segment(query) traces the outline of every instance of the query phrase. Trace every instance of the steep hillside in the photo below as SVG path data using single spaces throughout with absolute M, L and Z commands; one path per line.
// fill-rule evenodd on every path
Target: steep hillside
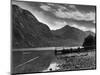
M 12 39 L 13 43 L 13 48 L 17 48 L 30 47 L 34 47 L 47 45 L 49 44 L 45 41 L 52 37 L 52 36 L 51 32 L 48 26 L 44 24 L 39 22 L 35 17 L 34 15 L 33 15 L 28 11 L 21 8 L 15 5 L 12 5 L 12 27 L 13 31 L 12 29 L 13 37 L 13 41 Z

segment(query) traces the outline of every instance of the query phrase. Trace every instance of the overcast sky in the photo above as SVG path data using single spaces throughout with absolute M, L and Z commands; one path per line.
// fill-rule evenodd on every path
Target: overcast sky
M 70 26 L 78 28 L 84 31 L 88 31 L 89 30 L 93 32 L 95 32 L 95 24 L 96 26 L 95 19 L 95 15 L 96 7 L 94 6 L 79 5 L 67 4 L 62 4 L 50 3 L 34 2 L 30 2 L 22 1 L 24 2 L 20 1 L 22 2 L 18 1 L 13 1 L 12 4 L 15 4 L 21 7 L 22 8 L 29 10 L 39 21 L 48 25 L 51 30 L 54 30 L 59 29 L 65 26 L 66 25 L 70 25 Z

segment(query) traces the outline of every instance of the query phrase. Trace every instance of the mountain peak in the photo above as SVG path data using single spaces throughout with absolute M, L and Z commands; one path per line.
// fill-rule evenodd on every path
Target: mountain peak
M 12 5 L 12 10 L 15 12 L 21 11 L 21 8 L 20 7 L 16 5 Z
M 62 28 L 71 28 L 71 26 L 70 25 L 66 25 Z
M 38 21 L 34 15 L 32 13 L 25 9 L 21 8 L 20 7 L 16 5 L 12 5 L 12 10 L 14 15 L 15 13 L 16 16 L 20 16 L 18 15 L 25 17 L 29 18 L 27 19 L 30 20 L 34 20 L 34 22 L 38 22 Z
M 95 36 L 95 33 L 91 31 L 86 31 L 87 35 L 90 35 L 88 34 Z

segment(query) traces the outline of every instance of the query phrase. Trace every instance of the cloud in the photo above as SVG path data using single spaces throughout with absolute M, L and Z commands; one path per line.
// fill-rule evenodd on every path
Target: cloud
M 45 11 L 50 11 L 51 9 L 51 7 L 47 5 L 42 5 L 39 7 Z
M 63 21 L 54 21 L 53 25 L 54 23 L 54 25 L 49 26 L 51 30 L 56 30 L 61 28 L 65 26 L 66 24 L 67 26 L 67 22 Z
M 56 21 L 55 24 L 56 25 L 61 25 L 59 26 L 67 25 L 67 22 L 63 21 L 63 22 Z
M 79 29 L 83 31 L 91 31 L 95 33 L 95 28 L 87 28 L 87 27 L 74 24 L 70 26 L 73 27 L 74 27 Z
M 95 20 L 95 13 L 94 12 L 84 13 L 81 12 L 77 10 L 78 11 L 62 11 L 61 9 L 57 9 L 59 10 L 57 11 L 53 14 L 57 17 L 62 18 L 66 18 L 70 19 L 79 20 L 89 21 L 93 21 L 94 24 Z
M 55 6 L 55 4 L 53 3 L 47 3 L 47 5 L 51 6 Z
M 69 5 L 69 7 L 73 9 L 77 9 L 75 5 Z
M 47 4 L 43 4 L 39 7 L 45 11 L 48 11 L 52 13 L 57 17 L 60 18 L 64 18 L 62 19 L 66 18 L 64 19 L 68 18 L 66 19 L 72 19 L 82 21 L 92 21 L 92 23 L 95 23 L 95 12 L 89 11 L 91 12 L 85 12 L 79 11 L 75 5 L 69 5 L 67 4 L 66 6 L 58 4 L 54 4 L 51 3 Z
M 65 6 L 58 4 L 46 3 L 48 4 L 41 4 L 40 8 L 44 10 L 45 11 L 51 11 L 49 12 L 54 13 L 52 11 L 56 12 L 58 10 L 56 9 L 61 9 L 62 11 L 67 10 L 68 10 Z
M 43 4 L 39 7 L 43 7 L 42 8 L 46 14 L 47 13 L 49 16 L 50 14 L 51 19 L 49 19 L 45 21 L 52 31 L 53 30 L 60 29 L 61 28 L 68 24 L 69 25 L 84 31 L 89 31 L 89 30 L 93 32 L 95 32 L 95 27 L 94 29 L 95 24 L 95 12 L 91 11 L 89 12 L 85 12 L 78 10 L 79 9 L 75 6 L 77 5 L 67 5 L 69 4 L 65 5 L 58 4 L 54 4 L 50 3 L 52 4 Z M 52 21 L 52 17 L 56 19 L 54 19 Z M 92 26 L 93 24 L 94 26 Z M 44 9 L 45 8 L 47 9 Z M 57 20 L 58 19 L 60 20 Z

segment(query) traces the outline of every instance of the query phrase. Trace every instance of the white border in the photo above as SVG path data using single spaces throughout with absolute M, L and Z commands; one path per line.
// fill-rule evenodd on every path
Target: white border
M 0 0 L 0 75 L 10 75 L 10 54 L 11 56 L 10 51 L 10 40 L 11 42 L 10 37 L 10 29 L 11 31 L 10 26 L 10 0 Z M 97 70 L 93 70 L 77 71 L 62 72 L 44 73 L 38 73 L 36 74 L 45 75 L 53 75 L 51 74 L 56 75 L 67 75 L 65 74 L 70 75 L 76 75 L 74 74 L 81 75 L 95 75 L 93 74 L 98 75 L 100 72 L 100 39 L 99 41 L 100 35 L 100 28 L 99 30 L 100 26 L 100 2 L 99 2 L 100 0 L 27 0 L 28 1 L 35 1 L 48 2 L 52 2 L 63 3 L 78 4 L 92 5 L 96 5 L 97 7 Z M 27 75 L 34 75 L 32 74 L 24 74 Z M 23 0 L 25 1 L 27 1 L 25 0 Z

